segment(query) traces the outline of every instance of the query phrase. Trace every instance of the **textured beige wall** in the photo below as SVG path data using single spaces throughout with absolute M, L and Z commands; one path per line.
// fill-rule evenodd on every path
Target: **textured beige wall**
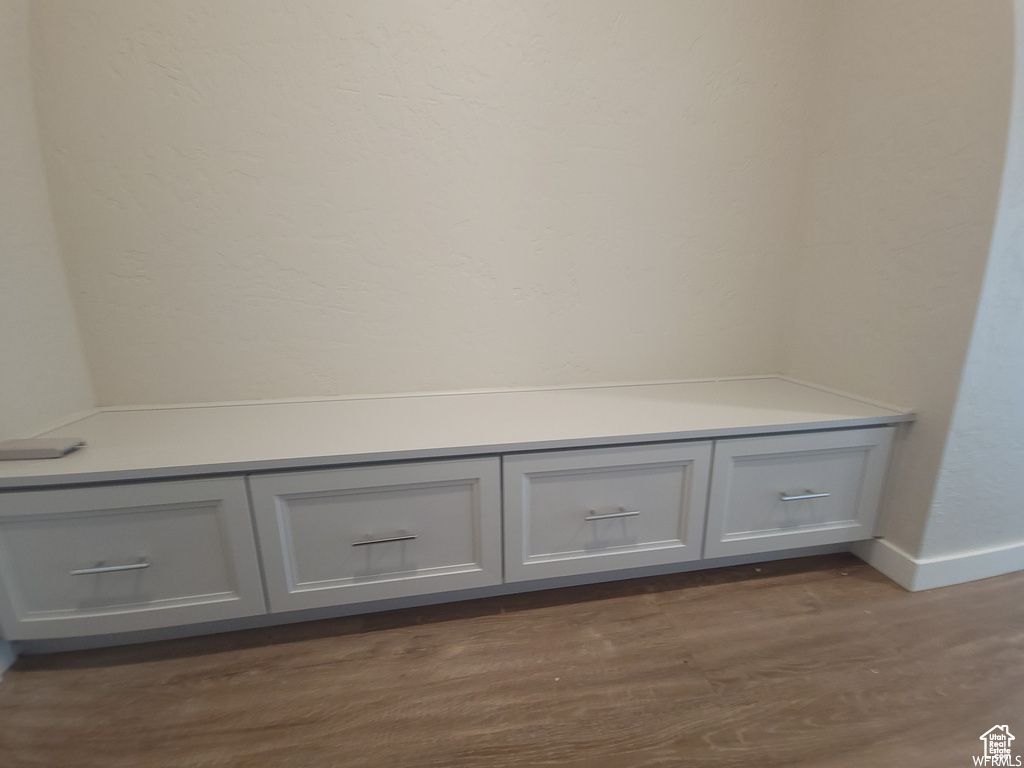
M 29 58 L 29 5 L 27 0 L 0 0 L 0 439 L 29 436 L 49 424 L 92 406 L 92 394 L 79 344 L 75 321 L 61 265 L 42 165 L 32 98 Z
M 820 39 L 821 4 L 808 0 L 630 2 L 626 0 L 407 2 L 336 0 L 237 2 L 130 0 L 78 3 L 42 0 L 36 6 L 38 96 L 53 198 L 90 367 L 101 403 L 140 403 L 547 384 L 757 373 L 778 370 L 786 288 L 793 278 Z
M 1016 0 L 1017 55 L 1011 129 L 995 230 L 974 329 L 921 554 L 925 557 L 941 557 L 960 552 L 1024 544 L 1024 0 Z
M 963 366 L 989 245 L 1005 144 L 1013 44 L 1011 0 L 804 0 L 649 2 L 329 1 L 243 3 L 38 0 L 34 5 L 34 75 L 50 189 L 92 374 L 103 403 L 154 402 L 723 375 L 774 370 L 920 410 L 894 475 L 884 532 L 899 548 L 929 557 L 1016 536 L 1018 341 L 1019 198 L 1012 154 L 989 276 L 934 512 L 929 511 Z M 13 363 L 0 367 L 0 438 L 90 404 L 39 166 L 27 67 L 26 0 L 0 0 L 2 220 L 0 354 Z M 997 489 L 980 519 L 966 490 L 981 478 Z
M 853 0 L 828 4 L 827 56 L 822 67 L 822 100 L 814 128 L 813 161 L 802 259 L 791 298 L 793 314 L 785 369 L 797 377 L 917 409 L 921 415 L 903 445 L 882 529 L 887 538 L 913 556 L 918 552 L 958 388 L 991 237 L 1006 142 L 1013 55 L 1013 22 L 1011 0 L 966 3 L 959 0 Z

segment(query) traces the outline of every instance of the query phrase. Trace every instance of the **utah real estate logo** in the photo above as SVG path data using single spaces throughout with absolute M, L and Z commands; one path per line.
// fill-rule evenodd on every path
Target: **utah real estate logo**
M 984 743 L 983 756 L 973 756 L 974 766 L 1022 766 L 1021 755 L 1013 756 L 1011 743 L 1016 738 L 1009 732 L 1008 725 L 995 725 L 978 738 Z

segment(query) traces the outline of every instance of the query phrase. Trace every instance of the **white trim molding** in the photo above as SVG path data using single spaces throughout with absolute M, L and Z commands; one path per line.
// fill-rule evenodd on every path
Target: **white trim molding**
M 855 555 L 909 591 L 920 591 L 969 582 L 1024 570 L 1024 541 L 1000 547 L 969 551 L 931 558 L 916 558 L 883 538 L 854 543 L 851 549 Z

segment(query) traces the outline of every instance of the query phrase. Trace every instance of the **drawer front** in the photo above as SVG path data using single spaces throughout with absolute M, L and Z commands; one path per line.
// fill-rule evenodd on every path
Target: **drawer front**
M 709 558 L 860 540 L 872 537 L 894 429 L 885 428 L 728 440 L 716 442 L 704 556 Z
M 375 600 L 483 586 L 501 583 L 499 461 L 496 457 L 478 459 L 254 476 L 249 478 L 272 612 Z
M 0 496 L 0 579 L 3 585 L 0 614 L 7 639 L 35 639 L 103 634 L 255 615 L 266 612 L 243 478 L 9 493 Z
M 688 561 L 699 559 L 711 452 L 711 443 L 688 443 L 616 449 L 579 450 L 504 457 L 506 581 L 518 581 Z

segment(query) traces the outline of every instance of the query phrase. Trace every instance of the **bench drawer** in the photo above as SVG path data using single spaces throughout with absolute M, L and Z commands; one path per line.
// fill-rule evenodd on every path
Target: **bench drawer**
M 267 583 L 268 598 L 273 612 L 368 601 L 501 584 L 499 462 L 495 457 L 254 476 L 249 479 Z
M 506 582 L 699 560 L 711 449 L 709 442 L 568 451 L 510 456 L 504 458 Z
M 704 554 L 706 558 L 756 553 L 866 539 L 872 537 L 894 428 L 883 428 L 726 440 L 716 442 Z
M 265 608 L 244 482 L 239 478 L 7 493 L 0 495 L 0 607 L 4 636 L 12 640 L 83 636 L 171 626 L 262 614 Z

